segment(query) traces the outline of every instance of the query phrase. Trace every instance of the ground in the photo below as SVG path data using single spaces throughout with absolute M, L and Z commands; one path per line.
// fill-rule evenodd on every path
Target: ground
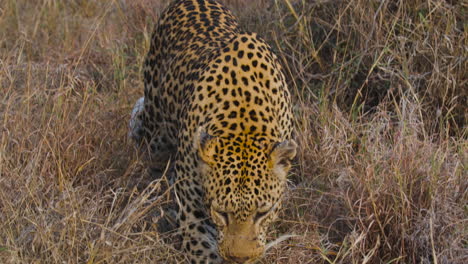
M 261 263 L 467 263 L 467 167 L 468 162 L 467 119 L 467 42 L 466 5 L 461 1 L 416 0 L 412 1 L 311 1 L 267 0 L 241 7 L 243 1 L 226 1 L 238 16 L 244 28 L 258 33 L 268 41 L 282 61 L 293 97 L 299 153 L 281 213 L 270 234 L 271 246 Z M 171 233 L 158 233 L 162 207 L 170 206 L 171 197 L 164 181 L 165 164 L 147 165 L 151 162 L 126 138 L 132 105 L 143 93 L 141 69 L 154 23 L 166 2 L 157 0 L 113 1 L 81 0 L 64 2 L 60 1 L 0 0 L 0 263 L 184 263 Z

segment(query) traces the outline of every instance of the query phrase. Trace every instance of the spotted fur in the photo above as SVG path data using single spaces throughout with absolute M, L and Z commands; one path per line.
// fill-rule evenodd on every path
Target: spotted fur
M 243 32 L 231 12 L 214 0 L 180 0 L 172 3 L 162 15 L 152 36 L 150 48 L 144 66 L 144 102 L 136 105 L 130 133 L 138 141 L 144 140 L 149 144 L 152 153 L 162 158 L 173 157 L 176 199 L 179 205 L 178 220 L 183 238 L 182 246 L 191 263 L 220 263 L 224 260 L 239 263 L 249 263 L 260 257 L 264 252 L 266 231 L 279 208 L 291 160 L 296 154 L 296 145 L 291 138 L 292 120 L 290 97 L 280 64 L 268 45 L 256 33 Z

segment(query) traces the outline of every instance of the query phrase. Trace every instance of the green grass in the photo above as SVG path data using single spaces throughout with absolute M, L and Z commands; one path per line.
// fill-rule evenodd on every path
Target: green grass
M 415 0 L 411 1 L 297 1 L 258 1 L 242 7 L 243 1 L 228 1 L 245 29 L 258 32 L 269 42 L 282 61 L 294 99 L 297 139 L 300 147 L 280 218 L 272 227 L 271 239 L 290 234 L 296 235 L 271 248 L 259 263 L 467 263 L 468 144 L 467 137 L 467 5 L 462 1 Z M 154 24 L 166 1 L 102 1 L 0 0 L 0 263 L 183 263 L 183 256 L 175 247 L 177 240 L 157 232 L 160 209 L 170 202 L 169 192 L 159 180 L 154 181 L 145 156 L 138 152 L 127 138 L 127 125 L 133 103 L 143 94 L 141 68 Z

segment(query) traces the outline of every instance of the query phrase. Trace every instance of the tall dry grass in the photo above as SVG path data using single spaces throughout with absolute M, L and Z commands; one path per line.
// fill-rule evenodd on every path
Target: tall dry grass
M 244 27 L 265 37 L 283 61 L 294 98 L 297 138 L 301 146 L 280 219 L 272 229 L 271 240 L 290 234 L 294 237 L 273 246 L 259 263 L 463 263 L 467 262 L 467 131 L 467 60 L 466 3 L 459 1 L 416 0 L 412 1 L 299 1 L 279 0 L 252 3 L 245 7 L 241 1 L 227 1 L 235 11 Z M 0 263 L 185 263 L 170 233 L 158 233 L 163 207 L 170 206 L 171 199 L 163 177 L 157 177 L 149 161 L 127 141 L 127 123 L 133 102 L 142 94 L 141 67 L 154 23 L 166 2 L 145 0 L 127 1 L 56 1 L 0 0 L 0 258 Z

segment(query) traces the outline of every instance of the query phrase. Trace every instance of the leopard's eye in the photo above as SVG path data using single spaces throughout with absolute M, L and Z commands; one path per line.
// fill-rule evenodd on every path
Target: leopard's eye
M 275 206 L 269 206 L 265 205 L 258 209 L 258 210 L 255 214 L 254 218 L 254 222 L 257 223 L 264 220 L 272 211 L 274 211 Z
M 256 212 L 254 219 L 254 222 L 257 223 L 257 222 L 262 220 L 263 219 L 268 215 L 270 211 L 265 211 L 267 212 Z
M 212 218 L 214 223 L 219 226 L 227 226 L 229 221 L 228 213 L 217 210 L 213 208 L 212 207 L 211 212 Z

